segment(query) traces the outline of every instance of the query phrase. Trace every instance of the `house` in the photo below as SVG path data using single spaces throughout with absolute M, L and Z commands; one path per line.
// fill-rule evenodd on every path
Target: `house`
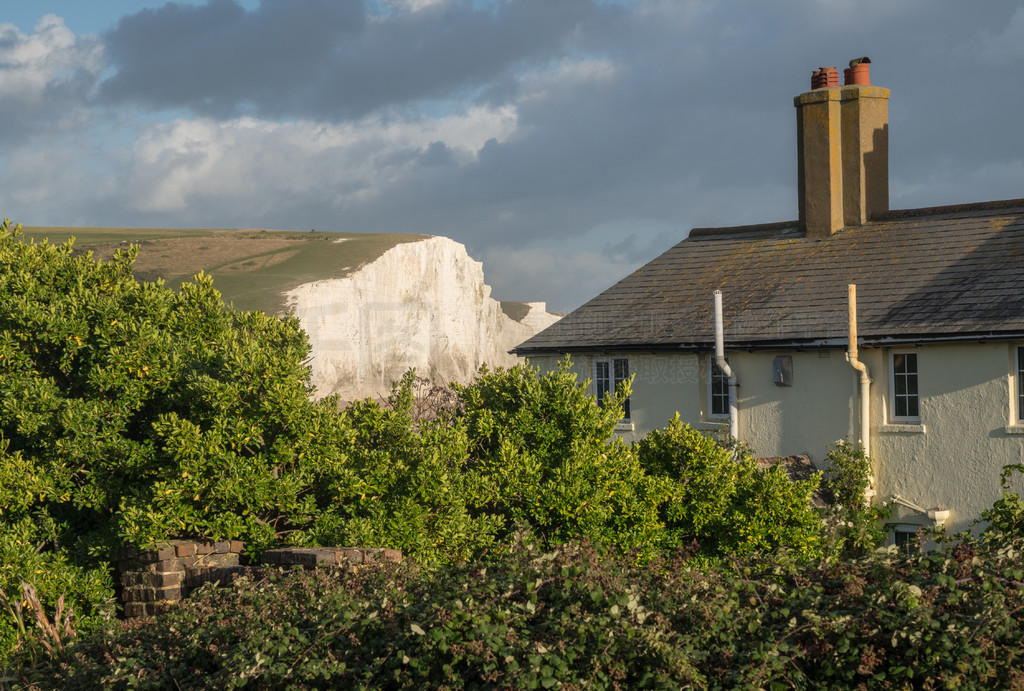
M 627 415 L 617 432 L 630 440 L 664 425 L 675 412 L 698 429 L 739 438 L 761 456 L 808 455 L 821 467 L 830 444 L 845 437 L 864 442 L 874 462 L 874 501 L 894 501 L 891 527 L 897 542 L 919 527 L 945 524 L 952 532 L 965 528 L 1000 496 L 999 477 L 1004 464 L 1024 462 L 1024 199 L 891 212 L 888 201 L 888 90 L 871 85 L 865 73 L 870 60 L 860 59 L 840 87 L 835 67 L 814 73 L 811 90 L 797 97 L 799 216 L 797 221 L 750 226 L 692 230 L 686 239 L 514 350 L 547 370 L 567 354 L 600 399 L 622 379 L 635 376 Z M 722 359 L 717 358 L 715 300 L 721 301 Z

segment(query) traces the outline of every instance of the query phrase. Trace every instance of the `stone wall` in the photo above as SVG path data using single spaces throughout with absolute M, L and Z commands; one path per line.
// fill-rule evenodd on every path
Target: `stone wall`
M 263 553 L 259 562 L 250 565 L 244 554 L 244 544 L 238 540 L 216 542 L 180 540 L 171 540 L 144 551 L 130 550 L 122 553 L 119 562 L 119 586 L 126 619 L 160 614 L 174 607 L 194 589 L 206 583 L 228 584 L 254 566 L 263 565 L 313 567 L 324 565 L 350 566 L 353 570 L 380 563 L 402 561 L 402 551 L 382 548 L 346 548 L 342 547 L 286 548 L 268 550 Z

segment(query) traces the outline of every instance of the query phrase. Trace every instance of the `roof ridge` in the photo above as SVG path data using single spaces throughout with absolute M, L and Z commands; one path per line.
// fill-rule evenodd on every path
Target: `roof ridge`
M 944 214 L 976 211 L 1024 208 L 1024 199 L 1010 199 L 985 202 L 981 202 L 909 209 L 891 210 L 876 220 L 883 220 L 909 218 Z
M 799 230 L 799 222 L 795 220 L 789 221 L 760 224 L 725 227 L 713 227 L 695 228 L 691 229 L 688 237 L 710 237 L 728 235 L 742 233 L 750 233 L 755 232 L 768 233 L 783 230 Z

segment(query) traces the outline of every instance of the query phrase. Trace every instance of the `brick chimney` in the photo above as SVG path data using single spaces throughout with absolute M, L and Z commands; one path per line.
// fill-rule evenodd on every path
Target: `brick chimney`
M 888 108 L 889 90 L 870 85 L 869 71 L 870 59 L 864 57 L 850 61 L 850 67 L 844 70 L 845 84 L 839 87 L 836 67 L 822 67 L 812 73 L 812 89 L 794 98 L 797 114 L 799 219 L 809 238 L 824 238 L 847 226 L 859 226 L 888 212 Z

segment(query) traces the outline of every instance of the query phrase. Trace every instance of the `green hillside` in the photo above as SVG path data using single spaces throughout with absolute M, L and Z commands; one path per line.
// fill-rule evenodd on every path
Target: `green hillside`
M 99 258 L 109 258 L 117 248 L 135 244 L 140 248 L 134 271 L 139 280 L 151 281 L 161 277 L 173 288 L 202 271 L 212 275 L 226 302 L 242 309 L 277 313 L 284 308 L 283 292 L 307 282 L 342 277 L 376 258 L 395 245 L 429 237 L 424 235 L 278 231 L 257 229 L 216 230 L 212 229 L 84 228 L 64 227 L 26 227 L 22 230 L 27 239 L 60 243 L 74 236 L 76 252 L 92 251 Z

